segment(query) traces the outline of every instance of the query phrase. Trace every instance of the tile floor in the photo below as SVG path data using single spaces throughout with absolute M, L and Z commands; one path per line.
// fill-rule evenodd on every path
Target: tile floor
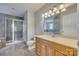
M 24 43 L 20 43 L 18 44 L 10 45 L 5 47 L 5 48 L 0 49 L 0 56 L 36 56 L 34 49 L 30 50 L 27 49 Z

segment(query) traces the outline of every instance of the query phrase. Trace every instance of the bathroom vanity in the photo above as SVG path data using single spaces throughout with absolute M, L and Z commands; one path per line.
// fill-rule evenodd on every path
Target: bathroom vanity
M 6 46 L 5 38 L 0 38 L 0 48 L 2 48 Z
M 62 37 L 58 37 L 57 35 L 57 37 L 53 37 L 48 35 L 38 35 L 34 38 L 36 38 L 36 54 L 40 56 L 77 56 L 77 40 L 73 39 L 66 38 Z

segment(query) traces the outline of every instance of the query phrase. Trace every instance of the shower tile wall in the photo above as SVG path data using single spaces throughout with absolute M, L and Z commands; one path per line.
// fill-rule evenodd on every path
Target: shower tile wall
M 12 42 L 12 22 L 11 18 L 7 18 L 9 19 L 6 19 L 6 37 L 7 35 L 6 40 L 8 42 Z
M 0 16 L 0 38 L 3 37 L 5 37 L 5 16 L 1 15 Z

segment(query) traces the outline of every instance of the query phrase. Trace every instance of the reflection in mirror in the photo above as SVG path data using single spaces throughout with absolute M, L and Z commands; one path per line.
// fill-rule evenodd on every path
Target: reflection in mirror
M 46 18 L 44 18 L 44 32 L 49 32 L 53 34 L 59 34 L 60 32 L 60 18 L 58 14 L 57 16 L 53 16 Z

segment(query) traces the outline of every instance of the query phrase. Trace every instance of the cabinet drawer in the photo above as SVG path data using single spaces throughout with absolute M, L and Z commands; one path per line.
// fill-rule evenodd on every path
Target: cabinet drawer
M 62 51 L 60 52 L 68 55 L 72 55 L 73 57 L 73 48 L 67 47 L 60 44 L 58 44 L 54 43 L 53 46 L 54 44 L 54 49 L 56 49 L 60 51 Z

